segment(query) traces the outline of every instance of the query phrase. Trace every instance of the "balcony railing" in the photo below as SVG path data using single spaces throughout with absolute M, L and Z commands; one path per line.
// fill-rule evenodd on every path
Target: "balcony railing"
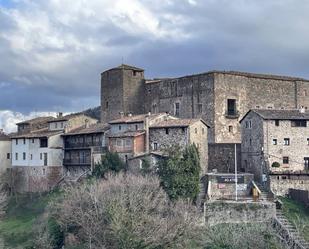
M 102 142 L 100 141 L 96 141 L 98 142 L 65 142 L 65 148 L 85 148 L 98 146 L 102 146 Z
M 74 158 L 70 159 L 64 159 L 63 161 L 63 165 L 68 166 L 77 165 L 75 166 L 80 165 L 86 166 L 87 165 L 91 165 L 91 159 L 89 158 Z
M 240 114 L 238 113 L 240 112 L 235 110 L 231 111 L 233 110 L 228 110 L 227 112 L 226 110 L 225 117 L 231 119 L 235 119 L 239 118 Z

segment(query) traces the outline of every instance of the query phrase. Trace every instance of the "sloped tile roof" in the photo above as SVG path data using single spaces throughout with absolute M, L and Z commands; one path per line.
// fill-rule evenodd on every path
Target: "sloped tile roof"
M 75 135 L 84 134 L 102 133 L 103 133 L 109 129 L 109 125 L 108 124 L 98 123 L 99 124 L 95 124 L 89 125 L 89 127 L 82 126 L 71 131 L 67 133 L 63 134 L 63 136 Z
M 306 111 L 303 113 L 300 112 L 300 110 L 295 110 L 297 109 L 291 110 L 281 110 L 269 109 L 255 109 L 248 111 L 246 115 L 239 121 L 242 122 L 249 112 L 253 112 L 257 114 L 262 118 L 266 120 L 309 120 L 309 112 L 307 111 Z
M 205 124 L 205 125 L 209 127 L 206 122 L 201 119 L 169 119 L 162 121 L 154 123 L 155 124 L 150 125 L 150 128 L 157 128 L 180 127 L 187 127 L 195 123 L 200 121 Z

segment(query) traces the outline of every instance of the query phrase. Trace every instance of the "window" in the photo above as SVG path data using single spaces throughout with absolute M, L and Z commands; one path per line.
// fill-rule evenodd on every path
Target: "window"
M 186 128 L 182 127 L 182 133 L 185 133 L 185 129 Z
M 132 144 L 130 139 L 126 139 L 125 145 L 127 146 L 125 147 L 130 147 Z
M 32 139 L 32 143 L 34 143 L 34 141 L 36 140 Z
M 105 104 L 106 108 L 110 107 L 109 106 L 109 102 L 107 100 Z
M 120 131 L 122 127 L 121 126 L 120 124 L 118 128 Z
M 178 103 L 175 103 L 174 110 L 174 115 L 177 117 L 179 117 L 180 113 L 180 103 L 176 102 Z
M 58 125 L 56 121 L 55 126 L 56 130 L 58 127 L 57 128 Z
M 307 138 L 307 145 L 309 145 L 309 138 Z
M 15 160 L 18 160 L 18 153 L 15 153 Z
M 277 145 L 277 139 L 273 139 L 272 142 L 273 145 Z
M 285 146 L 289 146 L 290 144 L 290 139 L 288 138 L 284 138 L 284 144 Z
M 165 128 L 165 133 L 168 134 L 169 134 L 169 129 L 167 128 Z
M 279 126 L 279 120 L 275 120 L 275 126 Z
M 309 170 L 309 157 L 305 157 L 304 160 L 304 162 L 305 170 Z
M 18 139 L 15 140 L 16 144 L 17 146 L 18 144 Z
M 202 111 L 203 107 L 202 109 L 202 104 L 200 104 L 202 103 L 198 104 L 198 113 L 202 113 L 203 109 Z
M 303 92 L 303 96 L 307 96 L 307 90 L 304 90 Z
M 42 170 L 42 174 L 45 175 L 46 173 L 46 169 L 44 167 Z
M 252 144 L 252 139 L 250 139 L 249 141 L 250 147 Z
M 46 138 L 40 138 L 40 147 L 42 148 L 44 148 L 48 147 L 48 139 Z
M 61 128 L 63 128 L 63 122 L 61 122 Z
M 251 129 L 252 127 L 252 121 L 250 120 L 248 121 L 246 121 L 245 126 L 246 128 Z
M 236 105 L 236 99 L 228 99 L 227 102 L 228 113 L 227 114 L 231 116 L 233 116 L 237 114 Z
M 138 130 L 138 125 L 135 125 L 135 130 Z
M 289 164 L 289 157 L 283 157 L 283 164 Z
M 10 159 L 10 153 L 7 153 L 7 159 Z
M 195 134 L 199 133 L 198 132 L 198 129 L 196 127 L 195 129 Z
M 307 127 L 307 123 L 306 120 L 292 120 L 291 122 L 291 126 L 294 127 Z
M 26 154 L 27 153 L 23 152 L 23 160 L 26 160 Z
M 256 109 L 260 109 L 260 105 L 259 107 L 257 104 Z
M 117 139 L 116 144 L 118 146 L 122 146 L 122 140 L 121 139 Z
M 233 126 L 229 126 L 228 129 L 230 134 L 231 133 L 233 132 Z
M 40 153 L 40 160 L 44 159 L 43 158 L 42 153 Z
M 33 160 L 33 154 L 30 154 L 30 160 Z
M 155 151 L 156 150 L 158 149 L 158 145 L 155 141 L 155 143 L 153 143 L 153 147 Z
M 202 129 L 202 134 L 206 133 L 205 132 L 205 129 L 203 127 Z
M 136 76 L 137 75 L 137 71 L 133 71 L 133 76 Z

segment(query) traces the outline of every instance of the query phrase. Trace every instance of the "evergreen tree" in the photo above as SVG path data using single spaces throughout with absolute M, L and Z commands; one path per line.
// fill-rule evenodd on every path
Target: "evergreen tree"
M 178 146 L 169 150 L 168 153 L 169 155 L 167 159 L 163 160 L 159 163 L 159 168 L 158 172 L 161 180 L 161 184 L 164 189 L 172 200 L 176 200 L 180 198 L 184 199 L 188 199 L 195 200 L 197 197 L 199 192 L 200 174 L 201 169 L 200 164 L 199 155 L 197 147 L 193 144 L 186 147 L 183 152 Z
M 113 172 L 117 173 L 125 169 L 125 164 L 121 159 L 117 153 L 115 153 L 107 152 L 106 154 L 101 157 L 101 161 L 95 165 L 92 175 L 98 178 L 104 178 L 107 172 Z

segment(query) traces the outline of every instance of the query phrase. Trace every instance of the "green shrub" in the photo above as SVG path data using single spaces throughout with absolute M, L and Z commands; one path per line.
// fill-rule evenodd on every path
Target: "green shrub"
M 48 232 L 52 246 L 55 249 L 61 249 L 64 243 L 64 234 L 61 228 L 61 227 L 54 218 L 49 218 L 47 225 Z
M 280 167 L 280 163 L 278 162 L 273 162 L 271 166 L 274 168 L 279 168 Z
M 122 161 L 117 153 L 113 153 L 107 152 L 106 154 L 101 157 L 101 162 L 97 163 L 95 166 L 92 174 L 97 178 L 104 178 L 108 172 L 113 172 L 117 173 L 125 169 L 125 163 Z

